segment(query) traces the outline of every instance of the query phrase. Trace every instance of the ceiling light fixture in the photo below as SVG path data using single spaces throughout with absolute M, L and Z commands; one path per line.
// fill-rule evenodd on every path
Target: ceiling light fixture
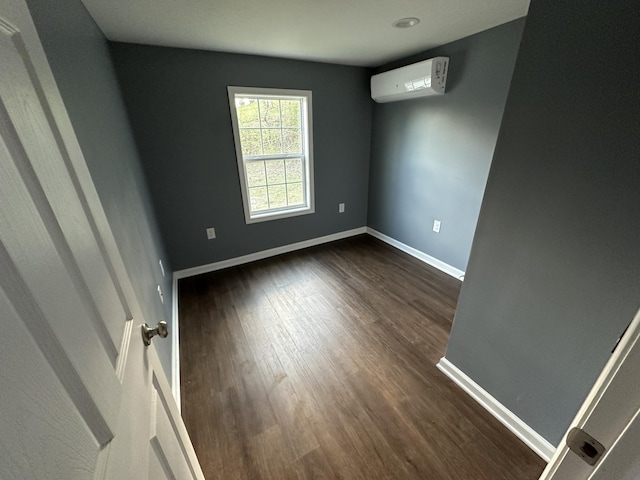
M 415 17 L 406 17 L 395 21 L 392 25 L 397 28 L 409 28 L 413 27 L 419 23 L 421 23 L 419 19 Z

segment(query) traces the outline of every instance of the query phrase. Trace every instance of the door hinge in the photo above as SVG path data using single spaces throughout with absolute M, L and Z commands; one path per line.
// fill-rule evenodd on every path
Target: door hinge
M 590 435 L 580 428 L 574 427 L 569 432 L 567 436 L 567 445 L 571 451 L 575 453 L 587 463 L 592 466 L 595 465 L 602 456 L 606 449 L 603 445 Z

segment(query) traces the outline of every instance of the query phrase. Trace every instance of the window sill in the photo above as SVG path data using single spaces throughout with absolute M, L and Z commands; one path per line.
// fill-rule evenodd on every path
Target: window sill
M 315 209 L 312 207 L 301 207 L 303 208 L 292 209 L 284 211 L 273 212 L 262 214 L 255 214 L 251 215 L 245 212 L 245 216 L 246 224 L 258 223 L 261 222 L 281 219 L 314 213 Z

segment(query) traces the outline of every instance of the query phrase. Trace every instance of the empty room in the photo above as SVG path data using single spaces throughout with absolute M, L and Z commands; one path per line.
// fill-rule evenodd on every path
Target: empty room
M 640 433 L 640 314 L 640 113 L 639 10 L 630 0 L 603 3 L 537 0 L 342 2 L 161 0 L 0 0 L 0 133 L 0 310 L 2 317 L 0 395 L 0 477 L 4 479 L 469 479 L 618 480 L 638 478 Z

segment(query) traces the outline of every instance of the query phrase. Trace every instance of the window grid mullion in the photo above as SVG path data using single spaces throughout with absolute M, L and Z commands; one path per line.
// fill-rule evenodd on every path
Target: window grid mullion
M 279 108 L 279 117 L 280 123 L 279 121 L 280 130 L 281 148 L 281 152 L 284 153 L 284 147 L 283 128 L 282 107 L 282 100 L 278 100 Z
M 264 183 L 263 187 L 265 188 L 267 195 L 267 209 L 271 208 L 270 207 L 269 200 L 269 195 L 268 182 L 266 166 L 266 161 L 264 160 L 262 161 L 263 165 L 263 169 L 265 177 Z
M 279 154 L 257 155 L 248 155 L 244 157 L 246 162 L 259 161 L 267 160 L 288 159 L 304 158 L 304 155 L 296 153 L 297 154 Z
M 270 189 L 268 183 L 267 186 L 267 199 L 268 209 L 271 209 L 270 193 Z
M 286 159 L 283 159 L 284 180 L 285 180 L 284 185 L 285 183 L 285 195 L 286 205 L 289 206 L 288 195 L 288 189 L 287 170 Z
M 257 105 L 258 109 L 258 126 L 260 134 L 260 148 L 263 155 L 264 153 L 263 139 L 262 130 L 262 122 L 260 104 L 260 99 L 256 98 Z
M 259 188 L 267 186 L 279 186 L 286 185 L 285 183 L 281 182 L 277 183 L 275 183 L 259 185 L 255 185 L 249 188 Z M 291 182 L 291 184 L 296 183 L 302 183 L 300 182 Z

